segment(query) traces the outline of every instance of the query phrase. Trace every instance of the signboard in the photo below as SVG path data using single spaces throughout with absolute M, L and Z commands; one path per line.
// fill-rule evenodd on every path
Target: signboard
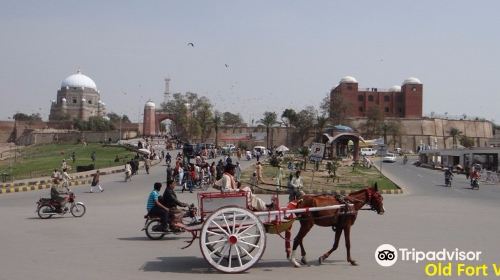
M 321 161 L 323 158 L 325 150 L 325 144 L 319 143 L 312 143 L 311 148 L 311 152 L 310 159 L 313 161 Z

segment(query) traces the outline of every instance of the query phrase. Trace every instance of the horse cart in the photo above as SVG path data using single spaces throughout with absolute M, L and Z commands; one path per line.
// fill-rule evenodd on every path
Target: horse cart
M 302 208 L 284 207 L 279 205 L 278 195 L 273 196 L 275 210 L 263 211 L 251 211 L 249 195 L 245 192 L 232 192 L 228 193 L 214 192 L 198 193 L 200 224 L 183 226 L 184 230 L 191 233 L 193 237 L 184 248 L 190 247 L 198 237 L 202 254 L 205 259 L 213 268 L 226 273 L 240 273 L 250 268 L 259 261 L 263 254 L 266 246 L 266 233 L 277 234 L 290 229 L 294 221 L 296 214 L 310 212 L 348 208 L 349 204 Z

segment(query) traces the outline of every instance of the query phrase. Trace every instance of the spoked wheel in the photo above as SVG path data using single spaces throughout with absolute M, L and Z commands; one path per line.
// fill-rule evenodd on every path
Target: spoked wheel
M 54 208 L 49 205 L 43 205 L 39 207 L 37 211 L 38 216 L 42 219 L 47 219 L 52 217 L 53 216 Z
M 254 265 L 263 255 L 265 248 L 266 239 L 264 226 L 257 216 L 248 210 L 236 207 L 226 207 L 218 210 L 208 217 L 201 230 L 200 243 L 200 247 L 204 258 L 208 261 L 211 266 L 220 271 L 228 273 L 237 273 L 245 271 Z
M 84 204 L 80 203 L 76 203 L 72 205 L 70 209 L 71 214 L 75 217 L 81 217 L 85 214 L 86 210 L 86 208 Z
M 165 235 L 166 234 L 162 231 L 157 230 L 162 228 L 162 226 L 161 221 L 158 219 L 154 219 L 152 220 L 151 220 L 146 224 L 145 231 L 148 238 L 152 240 L 158 240 L 162 239 Z

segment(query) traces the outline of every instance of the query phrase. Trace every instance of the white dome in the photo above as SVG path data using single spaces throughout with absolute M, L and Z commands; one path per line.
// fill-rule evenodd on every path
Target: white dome
M 63 80 L 61 84 L 61 88 L 74 87 L 90 88 L 96 90 L 97 90 L 95 82 L 90 78 L 88 76 L 84 75 L 79 71 L 77 73 L 69 76 L 65 79 Z
M 155 103 L 153 103 L 150 99 L 147 103 L 146 101 L 145 107 L 150 107 L 155 108 Z
M 414 77 L 409 77 L 411 78 L 406 79 L 403 81 L 403 85 L 410 84 L 422 84 L 420 80 L 419 79 Z
M 397 85 L 395 85 L 389 88 L 389 92 L 401 92 L 401 86 Z
M 350 76 L 346 76 L 342 78 L 339 83 L 358 83 L 356 79 L 354 77 Z

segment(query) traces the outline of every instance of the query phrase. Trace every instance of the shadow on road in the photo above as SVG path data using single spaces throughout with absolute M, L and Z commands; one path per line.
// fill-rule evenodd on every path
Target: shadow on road
M 140 270 L 148 272 L 154 271 L 159 272 L 188 273 L 193 274 L 222 273 L 212 268 L 202 257 L 186 256 L 180 256 L 178 257 L 158 257 L 157 261 L 146 262 L 140 269 Z M 254 265 L 249 271 L 253 269 L 261 269 L 267 271 L 271 271 L 275 268 L 293 267 L 288 260 L 284 258 L 285 259 L 261 260 Z M 323 265 L 332 265 L 343 262 L 334 260 L 332 261 L 328 261 Z M 318 265 L 317 262 L 311 262 L 311 266 Z
M 125 241 L 140 241 L 159 242 L 155 240 L 151 240 L 146 236 L 137 236 L 135 237 L 125 237 L 117 238 L 118 240 Z M 191 239 L 190 237 L 180 236 L 171 235 L 167 235 L 160 240 L 158 241 L 165 240 L 174 240 L 187 239 Z
M 204 274 L 205 273 L 219 273 L 214 269 L 212 269 L 210 265 L 201 257 L 185 256 L 179 257 L 160 257 L 155 261 L 150 261 L 145 263 L 140 269 L 140 270 L 148 272 L 152 271 L 163 272 L 186 273 Z

